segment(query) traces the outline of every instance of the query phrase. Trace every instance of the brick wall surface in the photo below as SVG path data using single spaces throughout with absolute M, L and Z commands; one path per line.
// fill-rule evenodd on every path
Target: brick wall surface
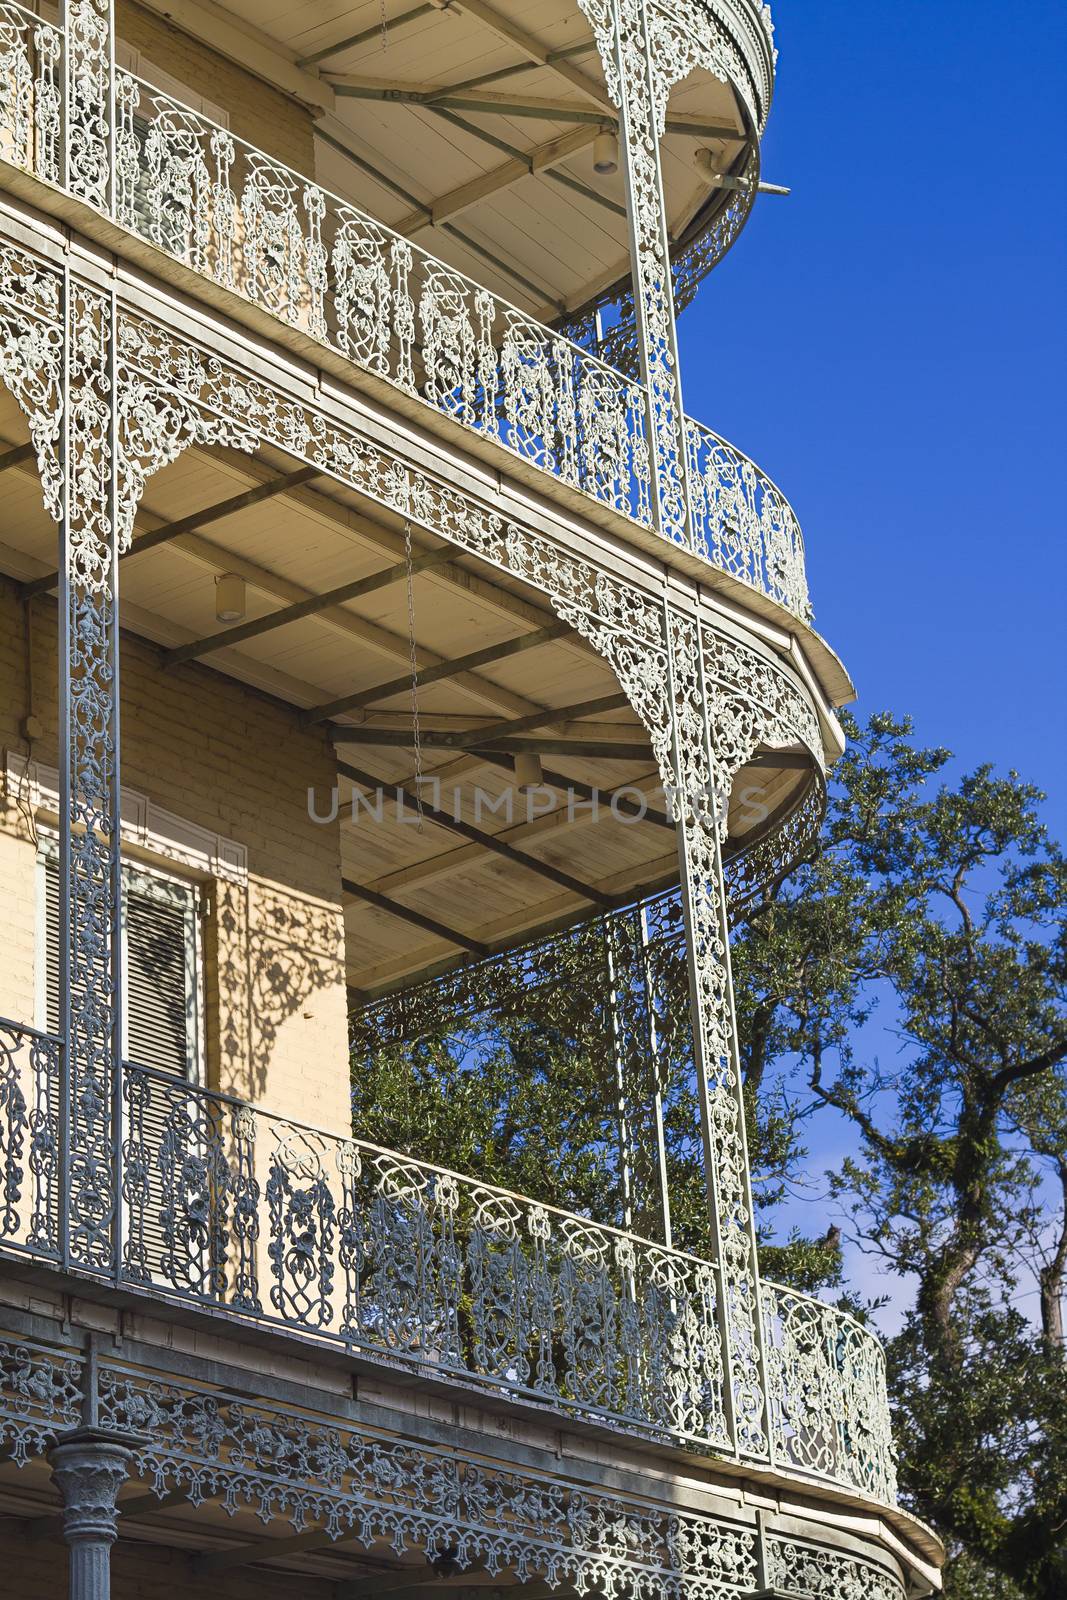
M 164 673 L 156 647 L 124 633 L 122 644 L 122 782 L 185 821 L 232 839 L 248 849 L 248 882 L 206 881 L 204 926 L 207 1078 L 211 1084 L 270 1108 L 342 1132 L 350 1126 L 339 824 L 315 825 L 307 814 L 307 787 L 328 790 L 335 778 L 334 754 L 323 735 L 303 730 L 291 709 L 206 667 L 192 665 Z M 0 804 L 0 900 L 6 945 L 0 969 L 0 1016 L 33 1022 L 36 898 L 32 812 L 8 791 Z M 13 584 L 0 581 L 0 746 L 27 754 L 19 728 L 28 704 L 23 608 Z M 43 764 L 57 765 L 55 604 L 38 599 L 33 606 L 34 710 L 46 729 L 31 753 Z
M 308 111 L 286 96 L 158 15 L 128 0 L 119 0 L 116 9 L 117 37 L 143 54 L 146 59 L 226 110 L 231 131 L 238 137 L 276 157 L 310 178 L 314 176 L 313 122 Z

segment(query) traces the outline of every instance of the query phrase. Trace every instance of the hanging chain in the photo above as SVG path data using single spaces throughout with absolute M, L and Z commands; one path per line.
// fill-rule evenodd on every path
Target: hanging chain
M 386 0 L 380 0 L 380 17 L 381 49 L 384 51 L 388 49 L 388 27 L 386 13 Z
M 411 686 L 412 725 L 418 831 L 422 833 L 424 822 L 422 791 L 423 773 L 418 691 L 418 668 L 414 601 L 411 523 L 405 519 L 404 538 Z

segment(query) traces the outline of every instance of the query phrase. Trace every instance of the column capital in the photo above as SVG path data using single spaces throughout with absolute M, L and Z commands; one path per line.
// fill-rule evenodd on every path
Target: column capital
M 111 1545 L 117 1537 L 118 1493 L 129 1474 L 135 1441 L 129 1436 L 89 1427 L 84 1427 L 59 1437 L 48 1453 L 53 1479 L 63 1500 L 63 1539 L 69 1545 L 84 1544 Z

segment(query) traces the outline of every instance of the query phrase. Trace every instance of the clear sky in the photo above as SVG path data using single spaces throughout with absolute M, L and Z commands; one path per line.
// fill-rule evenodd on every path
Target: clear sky
M 949 745 L 968 766 L 989 758 L 1039 782 L 1050 794 L 1050 820 L 1066 835 L 1064 694 L 1067 332 L 1063 301 L 1067 275 L 1067 5 L 1038 0 L 777 0 L 778 83 L 764 146 L 763 177 L 793 187 L 789 198 L 761 196 L 741 240 L 705 283 L 681 323 L 686 409 L 755 457 L 788 495 L 804 529 L 816 624 L 842 656 L 858 687 L 858 713 L 885 708 L 912 713 L 924 741 Z

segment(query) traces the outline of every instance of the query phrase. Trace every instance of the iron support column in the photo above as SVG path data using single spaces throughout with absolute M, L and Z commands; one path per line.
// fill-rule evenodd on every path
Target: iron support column
M 53 1478 L 63 1501 L 63 1538 L 69 1549 L 69 1600 L 109 1600 L 111 1548 L 118 1534 L 118 1492 L 128 1476 L 133 1454 L 121 1436 L 92 1428 L 83 1428 L 60 1438 L 48 1454 Z

